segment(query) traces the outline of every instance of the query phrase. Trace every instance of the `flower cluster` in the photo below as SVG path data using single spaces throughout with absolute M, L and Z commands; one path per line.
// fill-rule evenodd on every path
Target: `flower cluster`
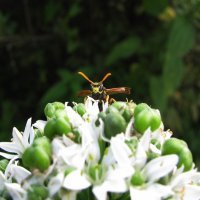
M 75 200 L 90 199 L 105 200 L 109 199 L 116 200 L 126 200 L 130 199 L 135 200 L 183 200 L 200 200 L 200 174 L 195 167 L 190 150 L 185 142 L 173 137 L 170 130 L 165 131 L 159 111 L 154 109 L 143 103 L 137 105 L 132 102 L 116 102 L 111 105 L 104 103 L 100 103 L 88 97 L 84 104 L 76 104 L 75 102 L 73 107 L 57 102 L 47 104 L 45 108 L 46 121 L 40 120 L 31 125 L 31 118 L 27 122 L 24 132 L 19 132 L 15 127 L 13 130 L 13 137 L 11 142 L 0 142 L 0 146 L 1 150 L 0 155 L 5 158 L 0 161 L 0 195 L 2 199 L 27 200 L 55 200 Z

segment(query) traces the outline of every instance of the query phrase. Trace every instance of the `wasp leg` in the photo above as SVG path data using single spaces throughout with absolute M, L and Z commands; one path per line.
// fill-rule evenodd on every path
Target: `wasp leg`
M 113 98 L 110 98 L 109 100 L 109 104 L 111 104 L 117 101 Z
M 112 104 L 113 103 L 117 101 L 113 98 L 110 98 L 110 96 L 108 94 L 105 99 L 105 102 L 108 102 L 108 104 Z
M 105 102 L 109 102 L 109 95 L 106 95 Z

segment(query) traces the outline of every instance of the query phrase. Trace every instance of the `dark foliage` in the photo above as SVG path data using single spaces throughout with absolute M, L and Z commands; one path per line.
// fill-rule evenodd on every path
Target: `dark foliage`
M 200 59 L 199 37 L 200 3 L 196 1 L 185 0 L 167 1 L 151 0 L 136 1 L 126 0 L 95 1 L 89 0 L 83 1 L 79 0 L 59 1 L 48 0 L 40 1 L 21 0 L 16 3 L 10 0 L 1 0 L 0 5 L 0 100 L 0 109 L 1 113 L 0 120 L 0 139 L 4 140 L 10 138 L 13 125 L 20 129 L 24 126 L 26 119 L 32 116 L 34 121 L 43 117 L 43 109 L 46 103 L 54 101 L 83 101 L 75 95 L 78 91 L 90 85 L 78 75 L 76 71 L 83 71 L 93 80 L 99 80 L 108 72 L 112 72 L 112 77 L 105 82 L 106 87 L 128 86 L 132 88 L 132 93 L 129 98 L 136 102 L 145 102 L 161 110 L 162 115 L 165 126 L 173 131 L 176 137 L 185 139 L 194 153 L 194 158 L 198 160 L 200 140 L 199 110 L 200 104 Z M 125 100 L 126 96 L 120 95 L 116 99 Z

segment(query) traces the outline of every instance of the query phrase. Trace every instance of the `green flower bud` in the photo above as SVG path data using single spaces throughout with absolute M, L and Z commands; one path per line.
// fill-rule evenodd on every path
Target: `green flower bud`
M 140 133 L 144 133 L 150 126 L 152 132 L 153 131 L 154 131 L 160 127 L 161 123 L 161 118 L 160 113 L 156 110 L 148 108 L 147 110 L 146 108 L 142 110 L 135 116 L 134 126 L 136 130 Z
M 140 186 L 144 184 L 145 182 L 145 178 L 139 170 L 136 170 L 136 171 L 131 178 L 131 181 L 130 181 L 133 186 Z
M 50 142 L 48 138 L 44 136 L 43 137 L 37 138 L 35 139 L 32 146 L 34 147 L 38 146 L 44 149 L 44 151 L 49 155 L 47 156 L 51 157 L 52 151 Z
M 125 120 L 121 115 L 120 113 L 115 113 L 111 112 L 113 113 L 108 113 L 105 118 L 104 124 L 105 136 L 110 139 L 111 137 L 116 135 L 117 134 L 124 132 L 125 132 L 127 124 Z
M 137 105 L 134 110 L 134 117 L 135 117 L 142 111 L 146 109 L 150 109 L 150 107 L 145 103 L 141 103 Z
M 162 155 L 175 154 L 179 157 L 178 167 L 184 166 L 184 171 L 187 171 L 191 169 L 193 164 L 193 161 L 192 154 L 188 148 L 187 144 L 182 140 L 175 138 L 171 138 L 167 140 L 166 140 L 162 147 Z
M 111 113 L 118 113 L 119 111 L 117 108 L 112 105 L 108 107 L 106 111 L 106 114 Z
M 114 107 L 119 111 L 124 110 L 126 106 L 126 103 L 121 101 L 117 101 L 113 103 L 112 106 Z
M 45 126 L 44 131 L 44 135 L 48 137 L 49 139 L 53 139 L 55 137 L 53 136 L 59 135 L 66 134 L 66 135 L 71 132 L 71 126 L 69 122 L 64 118 L 60 117 L 56 118 L 53 118 L 47 122 L 47 124 Z
M 48 190 L 45 186 L 41 185 L 32 185 L 31 188 L 28 189 L 28 200 L 46 200 L 48 197 Z
M 82 117 L 86 112 L 85 105 L 82 103 L 80 103 L 76 105 L 72 108 Z
M 65 105 L 63 103 L 57 102 L 53 102 L 55 103 L 48 103 L 45 107 L 44 111 L 45 115 L 48 119 L 54 117 L 56 111 L 59 110 L 63 110 L 65 109 Z
M 50 165 L 50 158 L 47 152 L 46 153 L 44 147 L 36 146 L 32 146 L 28 148 L 27 148 L 23 154 L 22 157 L 22 162 L 24 166 L 30 168 L 30 169 L 34 169 L 35 168 L 41 170 L 39 171 L 43 171 L 47 169 Z

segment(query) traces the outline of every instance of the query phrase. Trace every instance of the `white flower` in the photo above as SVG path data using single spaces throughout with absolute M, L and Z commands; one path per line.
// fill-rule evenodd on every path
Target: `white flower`
M 174 197 L 175 200 L 186 200 L 190 199 L 195 200 L 199 200 L 200 196 L 200 172 L 197 172 L 196 170 L 192 170 L 187 172 L 181 173 L 179 172 L 173 176 L 172 180 L 169 185 L 172 189 L 174 193 L 173 197 Z
M 168 185 L 162 185 L 156 182 L 158 180 L 163 177 L 164 177 L 174 170 L 175 167 L 176 169 L 176 165 L 178 162 L 178 156 L 174 155 L 166 155 L 168 156 L 164 156 L 156 158 L 152 160 L 141 170 L 141 174 L 145 177 L 145 181 L 146 180 L 144 185 L 138 186 L 130 185 L 130 189 L 131 199 L 134 200 L 146 200 L 148 196 L 148 200 L 159 200 L 163 198 L 166 198 L 172 195 L 173 193 L 171 189 Z
M 22 188 L 20 184 L 29 176 L 31 175 L 31 172 L 22 167 L 17 165 L 18 163 L 19 162 L 14 160 L 16 159 L 15 158 L 11 159 L 7 166 L 4 175 L 0 170 L 0 189 L 2 189 L 2 190 L 6 188 L 9 193 L 13 199 L 14 200 L 26 200 L 27 195 L 26 190 Z M 13 180 L 17 181 L 15 182 L 17 183 L 12 183 Z
M 11 141 L 12 142 L 0 142 L 0 148 L 4 150 L 5 151 L 10 152 L 8 153 L 0 152 L 0 156 L 2 156 L 8 159 L 11 159 L 15 157 L 16 159 L 21 157 L 26 148 L 30 146 L 32 143 L 34 139 L 34 131 L 32 126 L 31 125 L 31 118 L 27 121 L 25 129 L 23 133 L 21 133 L 15 128 L 13 128 L 13 134 L 12 132 L 13 137 Z
M 132 168 L 130 168 L 124 165 L 119 165 L 116 160 L 113 160 L 113 152 L 111 147 L 109 151 L 108 149 L 108 154 L 105 154 L 100 165 L 94 162 L 93 161 L 83 168 L 81 170 L 80 168 L 73 171 L 66 176 L 64 181 L 63 186 L 64 187 L 71 190 L 75 190 L 75 191 L 84 189 L 89 187 L 93 184 L 93 188 L 92 190 L 94 194 L 98 200 L 106 200 L 107 196 L 107 192 L 111 192 L 120 193 L 125 192 L 129 189 L 128 188 L 125 178 L 132 174 Z M 118 155 L 120 156 L 122 160 L 123 159 L 123 155 Z M 115 139 L 111 139 L 111 143 L 113 143 L 112 141 Z
M 130 188 L 130 192 L 131 200 L 161 200 L 163 196 L 165 198 L 171 195 L 172 194 L 171 189 L 167 186 L 166 186 L 159 184 L 155 183 L 151 185 L 148 185 L 150 186 L 144 188 L 132 187 Z
M 106 167 L 105 168 L 106 172 L 105 173 L 105 177 L 102 183 L 98 184 L 94 184 L 92 190 L 98 200 L 106 200 L 107 198 L 107 192 L 122 193 L 128 191 L 128 185 L 126 181 L 126 179 L 131 172 L 130 169 L 129 169 L 124 166 L 123 167 L 118 165 L 118 164 L 107 166 L 105 164 L 103 159 L 103 161 L 101 165 Z M 105 156 L 109 156 L 109 154 Z M 107 160 L 106 158 L 105 160 Z
M 107 192 L 113 192 L 117 193 L 126 192 L 128 189 L 125 179 L 124 173 L 121 173 L 122 171 L 123 170 L 110 166 L 108 170 L 107 167 L 106 167 L 103 162 L 101 165 L 92 166 L 87 169 L 80 170 L 80 169 L 75 170 L 68 174 L 65 178 L 63 185 L 64 188 L 75 191 L 79 191 L 83 189 L 85 189 L 93 185 L 93 189 L 92 190 L 94 194 L 98 200 L 106 200 L 107 198 Z M 104 175 L 103 177 L 99 177 L 102 171 L 102 170 L 105 171 L 101 174 L 105 174 Z M 96 175 L 92 178 L 90 173 L 95 174 Z M 93 173 L 92 172 L 93 169 Z
M 39 131 L 43 132 L 44 130 L 45 124 L 46 126 L 47 121 L 42 120 L 38 120 L 32 125 L 35 127 L 38 129 L 39 129 Z
M 130 189 L 131 199 L 136 200 L 143 200 L 147 199 L 155 200 L 159 200 L 163 197 L 167 197 L 172 194 L 170 187 L 164 186 L 160 184 L 156 183 L 156 181 L 172 172 L 176 165 L 178 161 L 178 157 L 175 155 L 171 155 L 159 157 L 154 159 L 147 163 L 147 153 L 150 148 L 151 134 L 150 130 L 147 130 L 142 137 L 141 137 L 136 149 L 135 156 L 134 154 L 125 142 L 125 137 L 122 133 L 111 139 L 111 148 L 116 161 L 117 161 L 119 166 L 124 167 L 124 171 L 122 167 L 120 170 L 121 173 L 126 173 L 127 177 L 131 178 L 135 171 L 139 170 L 145 179 L 145 186 L 134 186 L 130 185 Z M 158 188 L 163 192 L 157 192 Z
M 70 122 L 73 128 L 77 128 L 82 125 L 84 121 L 80 115 L 75 111 L 74 111 L 72 107 L 68 106 L 66 102 L 65 104 L 65 108 L 66 114 L 69 119 Z
M 10 167 L 9 171 L 10 175 L 11 176 L 9 177 L 14 179 L 20 184 L 28 177 L 31 175 L 31 172 L 24 168 L 15 164 L 12 164 L 8 167 Z
M 86 114 L 82 117 L 85 117 L 83 118 L 90 121 L 95 120 L 97 119 L 99 111 L 99 101 L 95 100 L 92 98 L 88 96 L 85 102 Z
M 59 191 L 63 184 L 64 178 L 64 173 L 62 172 L 60 173 L 57 174 L 57 175 L 50 179 L 49 184 L 48 182 L 48 187 L 49 193 L 51 197 L 57 193 Z
M 13 200 L 27 200 L 27 194 L 26 190 L 21 187 L 22 186 L 16 183 L 5 183 L 5 186 L 7 190 L 11 196 Z
M 6 178 L 3 172 L 1 170 L 0 172 L 0 191 L 4 189 L 4 183 L 6 182 Z

